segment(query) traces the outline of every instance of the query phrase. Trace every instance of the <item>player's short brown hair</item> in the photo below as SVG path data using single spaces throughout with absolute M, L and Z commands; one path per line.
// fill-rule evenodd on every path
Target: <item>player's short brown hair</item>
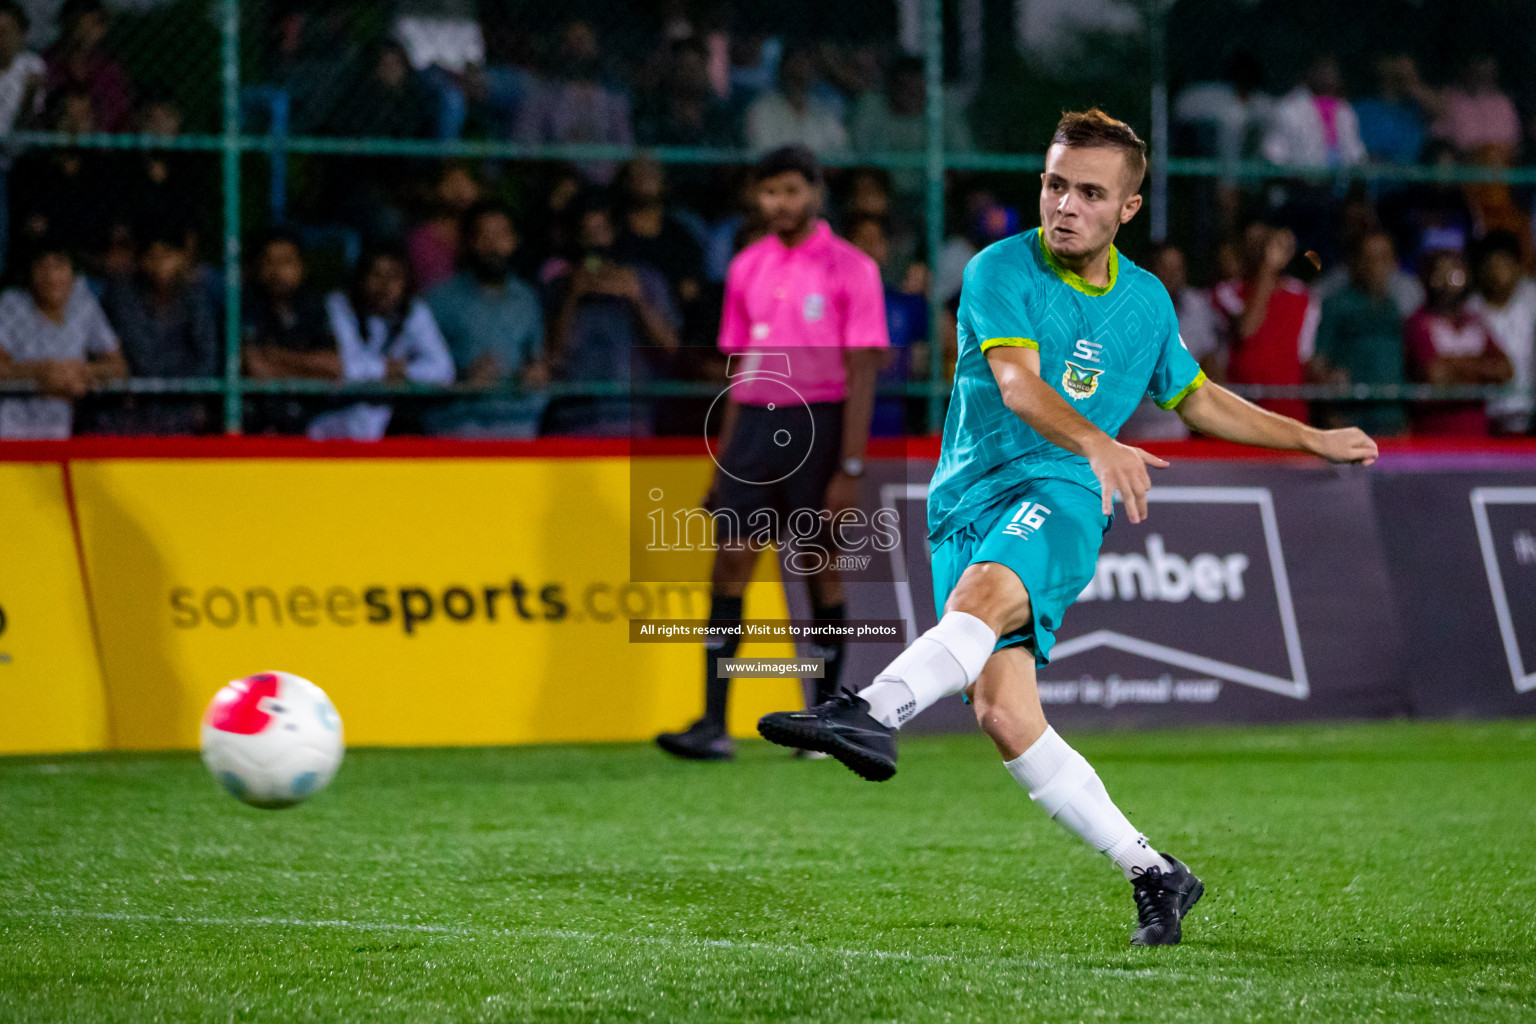
M 1112 117 L 1095 106 L 1085 111 L 1064 111 L 1055 131 L 1050 144 L 1076 148 L 1104 147 L 1120 151 L 1125 158 L 1132 184 L 1131 195 L 1140 189 L 1147 168 L 1147 145 L 1128 124 Z

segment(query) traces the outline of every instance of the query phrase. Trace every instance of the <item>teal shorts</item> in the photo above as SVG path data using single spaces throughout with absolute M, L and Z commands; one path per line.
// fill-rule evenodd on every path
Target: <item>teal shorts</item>
M 1033 619 L 1017 630 L 999 637 L 995 650 L 1023 644 L 1033 652 L 1037 666 L 1047 664 L 1062 617 L 1095 576 L 1099 548 L 1112 520 L 1102 513 L 1101 496 L 1078 484 L 1058 479 L 1036 479 L 1022 485 L 978 517 L 932 547 L 932 568 L 936 609 L 941 617 L 949 595 L 968 566 L 980 562 L 997 562 L 1011 569 L 1021 580 L 1029 596 Z

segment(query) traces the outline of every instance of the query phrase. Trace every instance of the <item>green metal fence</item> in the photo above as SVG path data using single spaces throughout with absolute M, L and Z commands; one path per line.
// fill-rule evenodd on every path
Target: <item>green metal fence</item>
M 107 131 L 16 130 L 7 137 L 12 152 L 53 149 L 195 153 L 218 165 L 216 194 L 224 291 L 224 373 L 218 378 L 128 380 L 107 386 L 108 392 L 221 395 L 225 430 L 239 433 L 245 396 L 270 394 L 409 395 L 467 392 L 414 385 L 248 380 L 241 375 L 242 242 L 253 220 L 267 219 L 287 186 L 290 165 L 308 158 L 390 160 L 459 158 L 527 163 L 624 161 L 642 150 L 634 143 L 582 144 L 527 143 L 500 138 L 346 137 L 328 129 L 324 117 L 294 115 L 292 89 L 324 84 L 296 58 L 283 88 L 274 88 L 273 26 L 306 5 L 281 6 L 272 0 L 174 0 L 131 15 L 115 11 L 107 40 L 143 87 L 147 85 L 177 102 L 186 133 L 149 132 L 118 117 Z M 825 157 L 831 167 L 873 167 L 921 179 L 921 246 L 932 270 L 955 219 L 946 187 L 957 175 L 992 176 L 1025 211 L 1034 203 L 1030 178 L 1043 167 L 1042 144 L 1056 110 L 1098 101 L 1144 130 L 1153 146 L 1147 211 L 1130 240 L 1162 241 L 1170 233 L 1171 182 L 1219 178 L 1256 186 L 1281 176 L 1343 185 L 1351 181 L 1536 186 L 1536 167 L 1404 166 L 1373 164 L 1324 171 L 1281 167 L 1259 160 L 1180 157 L 1170 148 L 1170 65 L 1189 66 L 1190 53 L 1169 54 L 1169 4 L 1136 5 L 1141 28 L 1114 36 L 1085 30 L 1080 44 L 1096 56 L 1088 67 L 1039 68 L 1023 55 L 1008 28 L 1017 8 L 990 0 L 909 0 L 894 4 L 869 0 L 875 22 L 895 21 L 888 52 L 908 51 L 923 60 L 923 147 L 901 152 L 845 152 Z M 379 2 L 314 7 L 340 45 L 364 52 L 357 39 L 385 39 L 398 12 L 417 7 Z M 1321 399 L 1404 399 L 1485 397 L 1506 393 L 1498 388 L 1357 387 L 1349 388 L 1251 388 L 1252 397 L 1298 396 Z M 944 347 L 931 343 L 923 377 L 895 390 L 925 400 L 927 427 L 940 428 L 948 395 Z M 655 145 L 643 151 L 668 166 L 697 167 L 748 164 L 756 154 L 745 148 Z M 969 88 L 970 114 L 989 114 L 993 129 L 971 150 L 949 147 L 945 129 L 957 89 Z M 552 25 L 555 15 L 531 4 L 508 6 L 499 17 L 515 26 L 522 17 Z M 944 313 L 936 272 L 929 292 L 930 339 L 942 337 Z M 623 393 L 624 385 L 555 383 L 555 395 Z M 784 2 L 777 18 L 786 28 L 818 11 L 817 4 Z M 713 394 L 708 385 L 681 383 L 646 385 L 652 394 Z M 331 108 L 343 110 L 351 98 L 332 88 Z M 834 33 L 836 21 L 823 11 L 812 22 Z M 475 5 L 445 0 L 443 7 L 476 13 Z M 12 382 L 0 391 L 26 391 L 26 385 Z M 971 77 L 971 63 L 987 69 Z

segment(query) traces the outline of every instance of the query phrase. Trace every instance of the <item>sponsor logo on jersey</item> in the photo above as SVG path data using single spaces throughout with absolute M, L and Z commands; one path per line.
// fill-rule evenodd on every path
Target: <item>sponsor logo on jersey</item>
M 1065 369 L 1062 379 L 1062 385 L 1068 396 L 1075 400 L 1087 399 L 1096 392 L 1103 369 L 1097 368 L 1085 367 L 1068 360 L 1065 364 Z
M 825 309 L 825 296 L 814 293 L 806 295 L 803 305 L 803 312 L 804 320 L 808 322 L 815 322 L 822 319 Z

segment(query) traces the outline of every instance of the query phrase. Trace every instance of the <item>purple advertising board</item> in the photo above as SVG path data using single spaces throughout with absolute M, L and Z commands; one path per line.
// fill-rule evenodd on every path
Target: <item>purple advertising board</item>
M 1373 480 L 1379 520 L 1404 632 L 1405 671 L 1402 681 L 1414 714 L 1433 717 L 1536 715 L 1536 458 L 1460 469 L 1447 468 L 1438 460 L 1422 460 L 1377 473 Z
M 1296 461 L 1182 461 L 1156 474 L 1147 521 L 1135 526 L 1118 514 L 1100 553 L 1096 576 L 1064 618 L 1051 663 L 1039 673 L 1042 700 L 1052 720 L 1071 727 L 1144 728 L 1199 723 L 1268 722 L 1403 715 L 1478 716 L 1536 713 L 1536 459 L 1494 460 L 1471 472 L 1397 455 L 1368 470 Z M 900 516 L 902 544 L 882 563 L 848 582 L 848 613 L 855 619 L 901 619 L 908 641 L 936 622 L 924 518 L 930 462 L 889 460 L 871 466 L 864 497 L 866 507 L 894 509 Z M 848 647 L 845 681 L 862 686 L 900 650 L 897 644 L 855 644 Z M 972 728 L 969 710 L 958 699 L 941 703 L 909 727 L 915 732 Z M 790 587 L 792 613 L 807 615 L 806 597 Z

